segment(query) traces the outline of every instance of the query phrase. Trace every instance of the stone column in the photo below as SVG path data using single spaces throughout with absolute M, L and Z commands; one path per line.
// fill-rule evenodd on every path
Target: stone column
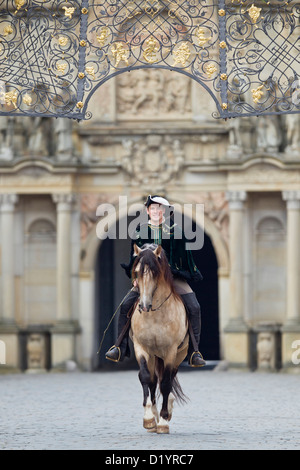
M 70 289 L 71 257 L 71 214 L 74 198 L 72 194 L 57 194 L 52 196 L 54 201 L 57 205 L 57 320 L 60 322 L 69 322 L 71 318 L 71 293 Z
M 300 340 L 300 250 L 300 191 L 283 191 L 282 195 L 287 204 L 287 236 L 286 240 L 287 246 L 287 276 L 286 280 L 287 284 L 286 297 L 286 316 L 284 324 L 282 328 L 282 364 L 284 368 L 295 367 L 292 361 L 292 356 L 294 351 L 293 346 L 294 341 Z
M 230 227 L 230 286 L 229 321 L 224 331 L 225 335 L 225 349 L 224 347 L 225 358 L 232 366 L 245 367 L 249 367 L 249 330 L 244 319 L 244 259 L 246 247 L 244 241 L 244 205 L 247 195 L 245 191 L 227 191 L 226 198 L 229 203 Z
M 15 300 L 14 277 L 14 255 L 15 251 L 14 244 L 14 208 L 18 198 L 15 194 L 5 194 L 0 195 L 1 211 L 1 233 L 2 243 L 1 255 L 2 287 L 2 309 L 1 321 L 2 323 L 13 324 L 15 320 L 15 305 L 14 300 Z
M 75 335 L 78 331 L 78 322 L 72 317 L 71 298 L 71 226 L 72 208 L 76 197 L 72 194 L 55 194 L 52 199 L 57 205 L 57 281 L 56 285 L 57 299 L 57 319 L 56 324 L 52 330 L 52 367 L 57 368 L 63 366 L 67 360 L 74 360 L 75 356 Z
M 0 198 L 1 224 L 1 294 L 0 317 L 0 330 L 1 340 L 6 344 L 6 367 L 18 368 L 18 329 L 15 322 L 15 279 L 14 272 L 15 260 L 14 233 L 14 215 L 15 205 L 18 200 L 18 196 L 14 194 L 1 194 Z

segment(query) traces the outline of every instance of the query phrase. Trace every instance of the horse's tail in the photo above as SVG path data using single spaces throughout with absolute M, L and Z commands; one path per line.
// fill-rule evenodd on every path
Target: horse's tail
M 183 404 L 183 403 L 187 403 L 188 398 L 184 393 L 177 377 L 177 374 L 178 368 L 171 370 L 171 392 L 174 396 L 176 400 L 177 401 Z M 156 357 L 155 365 L 155 369 L 158 380 L 159 385 L 161 384 L 163 377 L 165 369 L 164 362 L 161 358 Z

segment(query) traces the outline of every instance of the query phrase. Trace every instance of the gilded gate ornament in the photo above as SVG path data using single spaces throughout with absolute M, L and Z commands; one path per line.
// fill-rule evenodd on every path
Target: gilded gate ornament
M 157 60 L 156 54 L 159 50 L 159 46 L 157 41 L 155 40 L 153 36 L 150 37 L 150 38 L 145 41 L 146 46 L 147 46 L 143 53 L 143 57 L 145 60 L 147 62 L 151 64 L 152 64 L 158 61 Z
M 0 0 L 0 114 L 5 115 L 67 117 L 80 120 L 92 117 L 87 108 L 95 90 L 113 76 L 122 72 L 146 68 L 162 68 L 182 73 L 194 80 L 209 93 L 216 106 L 215 118 L 272 114 L 300 113 L 299 93 L 300 85 L 300 0 L 236 0 L 232 1 L 218 0 L 67 0 L 34 0 Z

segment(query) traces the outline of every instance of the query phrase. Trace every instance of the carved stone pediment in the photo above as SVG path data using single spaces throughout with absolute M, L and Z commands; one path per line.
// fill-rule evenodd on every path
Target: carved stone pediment
M 152 191 L 157 191 L 162 190 L 165 184 L 171 180 L 176 178 L 184 163 L 184 154 L 181 141 L 177 139 L 173 139 L 169 136 L 154 135 L 147 136 L 136 141 L 132 139 L 124 139 L 122 143 L 123 147 L 123 154 L 120 161 L 122 169 L 126 172 L 131 185 L 136 186 L 141 186 Z
M 54 187 L 62 187 L 67 188 L 71 186 L 72 182 L 72 176 L 70 173 L 66 174 L 55 174 L 51 173 L 51 167 L 39 166 L 35 164 L 22 163 L 16 166 L 14 170 L 0 175 L 0 186 L 4 188 L 16 187 L 23 188 L 23 187 L 30 188 L 43 188 L 44 192 L 47 187 L 51 192 Z
M 250 189 L 260 190 L 269 189 L 276 190 L 280 190 L 288 185 L 292 184 L 299 185 L 300 183 L 300 170 L 293 169 L 289 170 L 276 166 L 270 163 L 257 163 L 252 166 L 236 171 L 230 171 L 228 175 L 228 186 L 231 188 L 242 188 L 246 190 L 252 190 Z

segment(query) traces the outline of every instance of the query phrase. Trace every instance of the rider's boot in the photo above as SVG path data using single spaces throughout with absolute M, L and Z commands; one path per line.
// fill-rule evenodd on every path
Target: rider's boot
M 127 315 L 131 309 L 134 305 L 136 301 L 139 296 L 138 292 L 132 291 L 121 305 L 119 318 L 118 323 L 118 338 L 116 342 L 117 346 L 113 345 L 105 354 L 106 359 L 110 360 L 114 362 L 119 362 L 123 361 L 126 356 L 129 357 L 130 355 L 129 340 L 129 326 L 119 345 L 119 337 L 128 320 Z
M 189 344 L 188 357 L 188 362 L 191 367 L 201 367 L 207 364 L 206 363 L 202 355 L 198 349 L 200 339 L 201 327 L 201 315 L 200 306 L 194 292 L 181 295 L 181 298 L 185 306 L 188 316 L 189 321 L 193 332 L 195 341 L 193 346 L 193 341 L 190 340 Z

